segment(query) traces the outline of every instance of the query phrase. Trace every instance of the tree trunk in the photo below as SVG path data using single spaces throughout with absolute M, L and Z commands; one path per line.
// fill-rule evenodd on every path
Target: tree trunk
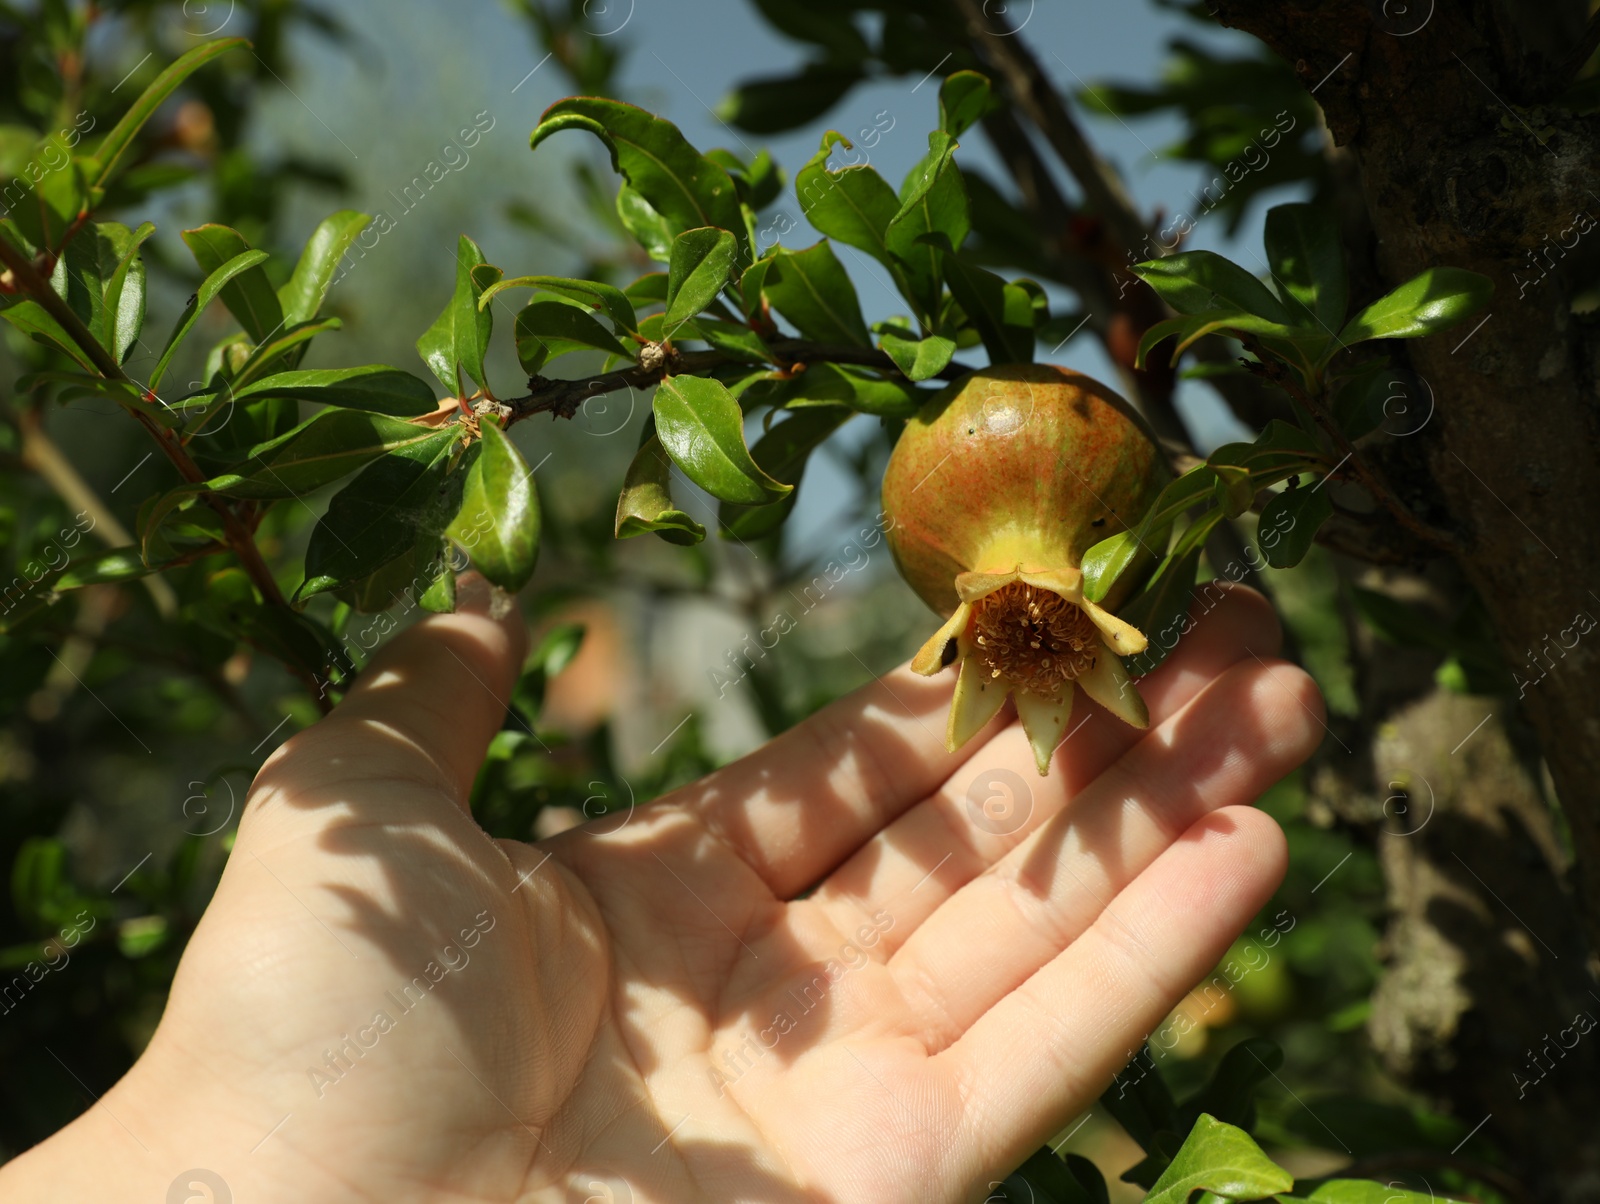
M 1407 797 L 1414 812 L 1431 799 L 1431 821 L 1418 829 L 1389 826 L 1378 839 L 1394 916 L 1386 942 L 1391 969 L 1374 1002 L 1373 1041 L 1393 1069 L 1446 1094 L 1468 1127 L 1480 1120 L 1543 1198 L 1600 1199 L 1600 1158 L 1593 1146 L 1597 1049 L 1559 1048 L 1577 1010 L 1600 1017 L 1592 973 L 1600 936 L 1600 692 L 1592 688 L 1600 662 L 1600 405 L 1600 324 L 1572 309 L 1600 259 L 1600 185 L 1594 175 L 1600 125 L 1593 116 L 1520 103 L 1557 94 L 1576 67 L 1570 49 L 1583 43 L 1584 5 L 1558 0 L 1505 13 L 1488 3 L 1400 6 L 1343 2 L 1311 6 L 1270 0 L 1213 0 L 1219 21 L 1257 35 L 1291 63 L 1322 105 L 1335 141 L 1354 155 L 1373 237 L 1371 261 L 1386 288 L 1437 265 L 1466 267 L 1491 277 L 1497 290 L 1486 314 L 1447 334 L 1393 348 L 1425 381 L 1434 409 L 1423 427 L 1384 454 L 1413 470 L 1395 481 L 1407 504 L 1461 537 L 1460 570 L 1487 607 L 1519 692 L 1520 707 L 1435 693 L 1413 700 L 1367 700 L 1388 723 L 1372 750 L 1373 785 L 1418 778 Z M 1575 863 L 1577 917 L 1563 888 L 1565 857 L 1536 775 L 1509 736 L 1526 725 L 1534 735 L 1561 804 Z

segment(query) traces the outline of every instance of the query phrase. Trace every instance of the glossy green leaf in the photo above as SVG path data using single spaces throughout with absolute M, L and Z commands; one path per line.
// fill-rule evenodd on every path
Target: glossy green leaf
M 738 251 L 737 241 L 730 231 L 709 227 L 686 230 L 673 241 L 670 254 L 664 329 L 666 337 L 671 338 L 683 323 L 699 314 L 728 284 Z
M 611 153 L 613 166 L 639 195 L 664 218 L 673 234 L 708 225 L 735 232 L 741 240 L 741 260 L 749 259 L 736 187 L 725 169 L 698 153 L 674 125 L 630 104 L 593 97 L 572 97 L 557 102 L 545 111 L 530 138 L 533 148 L 553 134 L 565 129 L 584 129 L 601 139 Z
M 1146 1196 L 1146 1204 L 1186 1204 L 1192 1192 L 1203 1189 L 1226 1199 L 1253 1200 L 1292 1190 L 1294 1177 L 1271 1161 L 1245 1131 L 1202 1114 L 1173 1160 Z
M 339 210 L 319 223 L 304 248 L 290 279 L 277 291 L 285 322 L 290 325 L 310 321 L 316 317 L 332 283 L 339 264 L 359 234 L 372 220 L 372 216 L 351 210 Z
M 483 359 L 492 329 L 492 310 L 478 307 L 478 297 L 495 282 L 475 283 L 472 270 L 485 264 L 485 257 L 474 241 L 462 234 L 458 241 L 454 292 L 439 316 L 416 342 L 418 353 L 451 394 L 459 395 L 462 387 L 457 366 L 461 367 L 474 382 L 484 385 Z
M 268 375 L 232 392 L 235 402 L 264 397 L 282 397 L 400 417 L 414 417 L 429 413 L 438 408 L 433 389 L 426 381 L 396 368 L 376 364 L 337 369 L 299 369 Z
M 0 312 L 0 316 L 37 342 L 67 354 L 88 372 L 98 374 L 98 369 L 93 360 L 43 307 L 33 300 L 15 301 Z
M 1204 250 L 1187 252 L 1135 265 L 1133 270 L 1180 314 L 1198 314 L 1209 309 L 1221 308 L 1250 314 L 1284 326 L 1293 326 L 1293 320 L 1287 308 L 1265 285 L 1246 269 L 1216 253 Z
M 598 350 L 627 359 L 630 355 L 609 331 L 586 310 L 564 301 L 552 300 L 534 300 L 519 312 L 515 324 L 515 338 L 518 360 L 529 375 L 537 375 L 546 362 L 560 355 L 579 350 Z
M 1273 568 L 1292 568 L 1302 560 L 1314 541 L 1317 530 L 1332 514 L 1332 505 L 1326 488 L 1320 487 L 1320 481 L 1318 485 L 1287 489 L 1273 497 L 1262 509 L 1257 531 L 1257 541 L 1266 560 Z
M 531 288 L 582 302 L 610 319 L 618 330 L 625 333 L 637 332 L 637 319 L 634 307 L 628 296 L 614 286 L 600 282 L 549 276 L 522 276 L 501 280 L 485 289 L 479 298 L 480 309 L 500 293 L 511 288 Z
M 1442 267 L 1426 270 L 1357 313 L 1339 334 L 1340 342 L 1348 344 L 1374 339 L 1421 337 L 1454 326 L 1486 305 L 1493 294 L 1493 282 L 1486 276 L 1460 268 Z
M 725 534 L 743 540 L 759 538 L 771 533 L 787 519 L 796 502 L 805 466 L 811 453 L 857 412 L 841 405 L 800 409 L 773 425 L 750 451 L 755 464 L 771 478 L 794 487 L 791 493 L 777 501 L 750 507 L 723 502 L 719 516 L 721 528 Z
M 959 70 L 946 77 L 940 87 L 939 98 L 940 129 L 953 138 L 958 138 L 969 128 L 989 112 L 999 106 L 999 100 L 993 93 L 990 81 L 987 76 L 973 70 Z
M 796 196 L 807 219 L 823 235 L 864 251 L 897 273 L 900 267 L 887 243 L 888 226 L 900 209 L 900 202 L 892 188 L 873 167 L 864 163 L 830 171 L 826 164 L 835 146 L 851 147 L 850 141 L 831 129 L 824 134 L 819 151 L 800 169 L 795 182 Z
M 619 540 L 653 532 L 669 543 L 686 546 L 701 542 L 705 537 L 705 528 L 673 505 L 670 490 L 670 461 L 658 438 L 652 433 L 640 446 L 627 471 L 618 501 L 615 520 L 615 535 Z
M 1254 441 L 1228 443 L 1218 447 L 1207 457 L 1207 463 L 1214 468 L 1230 466 L 1248 470 L 1255 488 L 1274 483 L 1287 475 L 1314 470 L 1326 461 L 1316 439 L 1303 429 L 1281 419 L 1271 419 Z
M 1031 299 L 1024 289 L 1008 283 L 996 274 L 976 265 L 957 252 L 945 252 L 943 256 L 944 276 L 953 297 L 977 331 L 993 364 L 1032 362 L 1035 348 L 1034 313 Z
M 269 256 L 264 250 L 246 250 L 227 260 L 209 273 L 189 302 L 174 328 L 150 376 L 150 386 L 153 391 L 158 389 L 178 348 L 190 333 L 201 315 L 214 299 L 234 278 L 264 262 Z
M 901 206 L 887 228 L 884 241 L 901 266 L 906 298 L 915 307 L 918 317 L 930 328 L 938 312 L 943 272 L 939 239 L 929 240 L 928 235 L 939 235 L 950 248 L 959 250 L 971 228 L 965 185 L 952 157 L 958 143 L 942 130 L 929 134 L 929 151 L 908 174 L 900 193 Z
M 137 547 L 130 546 L 107 550 L 73 562 L 65 567 L 65 571 L 50 585 L 53 590 L 63 592 L 92 585 L 114 583 L 140 578 L 156 570 L 144 562 Z
M 779 381 L 760 381 L 751 386 L 750 396 L 763 404 L 791 408 L 844 405 L 860 412 L 887 418 L 905 419 L 914 416 L 934 394 L 932 390 L 918 389 L 902 381 L 884 379 L 860 370 L 820 361 L 808 365 L 806 370 Z
M 284 315 L 276 292 L 263 268 L 258 264 L 240 271 L 226 282 L 220 290 L 221 299 L 252 340 L 258 343 L 274 335 L 284 325 Z M 229 227 L 217 224 L 208 224 L 182 232 L 181 236 L 202 270 L 209 276 L 229 262 L 251 249 L 241 234 Z
M 118 259 L 105 284 L 104 293 L 102 342 L 109 347 L 118 363 L 126 362 L 142 331 L 146 302 L 146 269 L 139 251 L 141 246 L 156 230 L 152 223 L 144 222 L 131 231 L 119 222 L 98 223 L 97 228 Z
M 1308 1195 L 1291 1197 L 1281 1195 L 1279 1199 L 1302 1199 L 1320 1204 L 1457 1204 L 1457 1198 L 1437 1195 L 1431 1191 L 1427 1194 L 1413 1191 L 1388 1183 L 1362 1179 L 1335 1179 L 1322 1181 Z
M 619 187 L 616 203 L 616 212 L 623 226 L 635 239 L 651 258 L 663 263 L 669 261 L 674 233 L 671 224 L 639 193 L 625 183 Z
M 825 239 L 799 252 L 777 251 L 767 272 L 764 292 L 771 304 L 807 338 L 825 342 L 870 345 L 871 340 L 863 318 L 853 282 Z
M 657 433 L 663 447 L 688 478 L 719 500 L 755 505 L 775 500 L 789 493 L 793 487 L 772 479 L 754 463 L 744 439 L 742 411 L 738 402 L 721 383 L 710 378 L 680 375 L 663 378 L 655 393 L 653 407 Z
M 920 339 L 885 330 L 879 337 L 879 345 L 907 378 L 915 382 L 932 378 L 948 366 L 956 350 L 955 340 L 941 336 L 930 336 Z
M 278 367 L 296 361 L 313 338 L 322 333 L 342 328 L 342 320 L 335 316 L 283 328 L 273 337 L 261 342 L 238 369 L 230 382 L 236 388 L 243 388 Z
M 1136 365 L 1143 367 L 1150 350 L 1168 338 L 1179 336 L 1169 362 L 1175 365 L 1184 351 L 1205 335 L 1223 332 L 1251 334 L 1267 339 L 1291 340 L 1297 337 L 1310 337 L 1318 350 L 1332 343 L 1331 336 L 1315 334 L 1303 328 L 1292 327 L 1234 308 L 1213 308 L 1199 313 L 1182 315 L 1159 322 L 1149 328 L 1141 339 L 1136 355 Z
M 1267 212 L 1263 242 L 1271 273 L 1287 307 L 1302 306 L 1316 325 L 1330 334 L 1340 330 L 1348 304 L 1348 279 L 1337 221 L 1330 206 L 1298 203 L 1275 206 Z
M 460 433 L 445 428 L 418 442 L 396 448 L 377 458 L 331 499 L 327 510 L 312 532 L 305 556 L 306 577 L 295 597 L 302 598 L 335 589 L 348 593 L 358 609 L 382 609 L 407 589 L 409 573 L 418 593 L 431 585 L 438 572 L 427 572 L 424 580 L 415 579 L 438 555 L 442 533 L 459 510 L 464 471 L 449 471 L 459 448 Z M 362 588 L 362 581 L 382 575 L 375 588 Z M 358 413 L 354 411 L 333 411 L 330 416 Z
M 358 409 L 331 409 L 320 412 L 283 435 L 254 447 L 248 461 L 204 483 L 207 490 L 231 496 L 258 499 L 301 497 L 346 475 L 384 454 L 446 445 L 460 434 L 452 428 L 434 429 Z
M 490 582 L 511 593 L 519 591 L 532 575 L 537 557 L 541 523 L 539 502 L 533 476 L 519 451 L 492 420 L 481 422 L 481 451 L 468 472 L 463 491 L 461 507 L 445 533 L 468 552 L 476 569 Z
M 752 362 L 776 363 L 777 359 L 762 337 L 747 326 L 703 315 L 687 323 L 679 329 L 679 338 L 697 338 L 728 354 L 743 357 Z
M 104 189 L 123 168 L 122 156 L 142 128 L 160 106 L 197 69 L 231 50 L 250 45 L 246 38 L 231 37 L 205 42 L 190 49 L 167 67 L 151 82 L 96 147 L 95 158 L 100 168 L 93 182 L 95 188 Z

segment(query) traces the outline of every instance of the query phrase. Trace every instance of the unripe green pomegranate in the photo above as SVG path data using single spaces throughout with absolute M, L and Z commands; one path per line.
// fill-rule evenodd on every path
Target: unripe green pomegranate
M 1083 595 L 1081 561 L 1089 546 L 1138 522 L 1170 476 L 1161 451 L 1126 401 L 1089 377 L 1053 365 L 1007 365 L 968 374 L 932 398 L 899 438 L 886 468 L 882 493 L 889 545 L 902 574 L 920 596 L 947 620 L 912 660 L 912 669 L 927 676 L 955 663 L 960 669 L 946 735 L 951 752 L 976 734 L 1012 695 L 1042 776 L 1066 732 L 1076 686 L 1131 725 L 1148 726 L 1148 713 L 1121 660 L 1145 649 L 1145 635 Z

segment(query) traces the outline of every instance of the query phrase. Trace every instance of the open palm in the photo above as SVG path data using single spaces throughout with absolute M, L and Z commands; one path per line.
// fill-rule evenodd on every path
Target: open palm
M 893 671 L 728 768 L 654 803 L 535 844 L 489 840 L 462 806 L 524 650 L 520 620 L 493 622 L 471 588 L 463 614 L 431 618 L 393 642 L 333 715 L 280 748 L 259 774 L 226 873 L 183 959 L 161 1028 L 133 1072 L 73 1126 L 0 1172 L 0 1185 L 20 1198 L 284 1200 L 973 1201 L 1097 1095 L 1147 1034 L 1215 961 L 1280 880 L 1285 852 L 1277 826 L 1245 804 L 1310 753 L 1320 733 L 1320 702 L 1305 675 L 1277 660 L 1277 624 L 1259 596 L 1232 588 L 1143 687 L 1153 721 L 1144 734 L 1096 710 L 1066 741 L 1048 778 L 1037 777 L 1024 735 L 1003 718 L 956 755 L 938 740 L 952 683 Z

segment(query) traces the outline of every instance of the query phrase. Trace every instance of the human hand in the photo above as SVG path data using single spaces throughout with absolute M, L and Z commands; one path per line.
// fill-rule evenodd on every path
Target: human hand
M 430 617 L 383 650 L 333 714 L 276 750 L 256 778 L 222 882 L 183 956 L 158 1033 L 131 1072 L 74 1124 L 0 1171 L 5 1200 L 190 1200 L 208 1182 L 218 1201 L 974 1201 L 1100 1093 L 1146 1035 L 1214 964 L 1282 878 L 1286 851 L 1277 825 L 1247 804 L 1311 753 L 1322 733 L 1320 701 L 1307 675 L 1278 660 L 1277 620 L 1259 595 L 1232 586 L 1142 688 L 1153 722 L 1141 733 L 1094 709 L 1039 780 L 1021 729 L 1004 717 L 954 755 L 940 740 L 952 682 L 894 670 L 735 763 L 656 802 L 534 844 L 488 839 L 464 803 L 525 651 L 522 620 L 491 621 L 480 582 L 463 581 L 461 613 Z

